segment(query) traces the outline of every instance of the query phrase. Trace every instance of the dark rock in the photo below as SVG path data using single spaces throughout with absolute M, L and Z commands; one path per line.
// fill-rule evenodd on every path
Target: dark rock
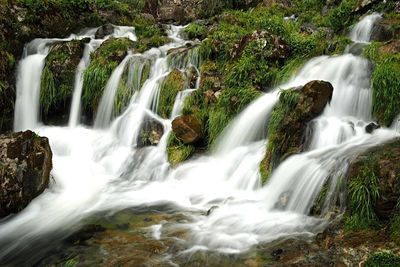
M 214 91 L 210 90 L 208 90 L 204 92 L 205 103 L 208 104 L 213 104 L 217 102 L 217 97 L 215 95 Z
M 358 0 L 358 1 L 354 10 L 356 12 L 362 12 L 366 10 L 374 4 L 378 3 L 380 1 L 378 0 Z
M 149 116 L 147 117 L 146 117 L 142 125 L 142 128 L 139 135 L 138 147 L 153 146 L 157 146 L 160 141 L 164 133 L 164 127 L 162 123 L 154 118 L 153 118 Z
M 333 86 L 329 82 L 321 81 L 311 81 L 305 85 L 302 89 L 302 99 L 301 100 L 303 105 L 307 103 L 311 103 L 311 107 L 309 110 L 310 114 L 306 115 L 313 118 L 321 114 L 327 104 L 331 101 L 333 93 Z
M 383 19 L 376 23 L 373 28 L 371 35 L 371 41 L 375 41 L 386 42 L 391 40 L 394 38 L 398 38 L 399 32 L 398 28 L 396 31 L 396 24 L 397 26 L 400 21 L 385 19 Z
M 371 134 L 373 131 L 380 128 L 380 125 L 374 122 L 372 122 L 368 124 L 365 128 L 365 130 L 366 132 Z
M 208 216 L 212 214 L 215 210 L 219 208 L 219 206 L 215 205 L 213 206 L 206 212 L 206 216 Z
M 95 38 L 98 39 L 103 39 L 107 36 L 112 34 L 114 31 L 114 26 L 111 24 L 107 24 L 98 28 L 95 34 Z
M 186 72 L 186 74 L 190 89 L 191 88 L 196 88 L 196 84 L 199 76 L 199 74 L 196 68 L 194 67 L 190 67 Z
M 184 115 L 186 116 L 182 116 L 178 117 L 172 121 L 172 128 L 174 133 L 176 137 L 184 143 L 187 144 L 192 144 L 202 140 L 202 127 L 201 123 L 197 118 L 196 116 L 192 115 Z
M 32 200 L 43 192 L 49 186 L 50 173 L 52 166 L 52 154 L 49 143 L 47 138 L 38 136 L 34 133 L 29 131 L 4 135 L 0 135 L 0 218 L 8 215 L 12 213 L 17 213 L 26 207 Z

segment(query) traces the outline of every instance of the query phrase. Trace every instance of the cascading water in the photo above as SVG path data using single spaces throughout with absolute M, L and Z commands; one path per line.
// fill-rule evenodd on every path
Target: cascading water
M 55 179 L 48 190 L 17 215 L 0 223 L 0 257 L 14 262 L 22 250 L 35 244 L 45 244 L 50 234 L 67 235 L 81 220 L 101 211 L 122 209 L 128 207 L 161 203 L 173 203 L 175 208 L 193 211 L 192 222 L 174 225 L 189 232 L 187 253 L 199 250 L 213 250 L 226 253 L 239 253 L 247 250 L 253 245 L 289 236 L 311 236 L 326 225 L 327 220 L 307 216 L 313 202 L 325 183 L 330 182 L 330 192 L 334 193 L 341 175 L 345 172 L 349 160 L 368 148 L 397 136 L 395 130 L 381 129 L 367 135 L 362 127 L 371 119 L 371 90 L 369 84 L 369 65 L 365 59 L 348 54 L 336 57 L 319 57 L 311 60 L 300 72 L 287 83 L 278 88 L 286 89 L 302 85 L 311 80 L 320 79 L 330 81 L 335 89 L 331 104 L 315 122 L 310 151 L 289 158 L 276 169 L 265 186 L 261 186 L 258 168 L 265 151 L 265 128 L 269 115 L 278 99 L 278 91 L 274 90 L 253 103 L 224 131 L 214 152 L 210 155 L 191 160 L 172 170 L 167 162 L 165 152 L 171 121 L 162 119 L 156 115 L 158 90 L 163 78 L 175 67 L 181 68 L 198 67 L 200 61 L 194 49 L 188 57 L 168 61 L 167 51 L 173 48 L 181 47 L 186 44 L 179 36 L 180 27 L 171 27 L 169 34 L 173 42 L 157 49 L 152 49 L 141 55 L 152 62 L 150 76 L 139 91 L 133 94 L 130 102 L 123 113 L 113 121 L 109 128 L 99 130 L 80 127 L 37 127 L 36 120 L 26 114 L 39 107 L 22 108 L 21 104 L 28 96 L 24 86 L 19 87 L 15 119 L 16 129 L 33 128 L 40 134 L 49 137 L 53 153 L 54 168 L 52 173 Z M 157 146 L 139 150 L 135 147 L 142 123 L 148 116 L 164 124 L 164 134 Z M 21 61 L 20 75 L 39 83 L 39 74 L 29 73 L 33 66 L 44 58 L 30 63 Z M 197 81 L 197 86 L 181 92 L 177 97 L 171 119 L 179 114 L 185 97 L 199 85 Z M 155 236 L 160 237 L 168 228 L 168 224 L 155 227 L 158 232 Z M 208 216 L 198 214 L 216 205 L 220 206 Z M 286 206 L 280 203 L 281 197 L 285 198 Z M 23 69 L 23 64 L 28 69 L 27 74 Z M 35 257 L 33 251 L 28 257 Z M 107 110 L 107 121 L 110 114 Z

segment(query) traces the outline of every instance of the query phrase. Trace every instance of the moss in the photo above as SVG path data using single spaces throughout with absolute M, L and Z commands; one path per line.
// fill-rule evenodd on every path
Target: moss
M 275 86 L 277 86 L 290 80 L 301 68 L 307 60 L 306 58 L 300 57 L 299 58 L 295 58 L 286 63 L 284 67 L 278 72 L 277 72 L 275 80 Z
M 114 70 L 124 58 L 127 54 L 128 49 L 132 48 L 133 42 L 126 38 L 117 39 L 111 38 L 103 43 L 91 56 L 91 61 L 84 74 L 84 79 L 82 101 L 83 107 L 87 110 L 93 112 L 95 111 L 101 98 L 103 92 L 109 78 Z
M 282 147 L 284 146 L 283 141 L 286 140 L 283 136 L 281 136 L 283 121 L 288 117 L 290 112 L 294 109 L 298 102 L 300 95 L 299 91 L 291 90 L 285 90 L 281 92 L 278 104 L 274 108 L 272 112 L 270 120 L 268 126 L 268 143 L 266 156 L 263 160 L 260 165 L 260 172 L 263 184 L 266 182 L 274 166 L 276 166 L 280 160 L 283 155 L 282 154 L 285 149 Z
M 166 118 L 170 118 L 173 107 L 177 94 L 184 89 L 185 83 L 185 78 L 184 74 L 180 71 L 174 68 L 169 74 L 162 83 L 161 86 L 159 95 L 157 112 L 161 117 Z
M 394 241 L 398 244 L 400 244 L 400 214 L 396 214 L 390 221 L 390 233 L 393 241 Z M 398 206 L 397 208 L 399 208 Z
M 365 263 L 365 267 L 399 267 L 400 265 L 400 257 L 393 254 L 394 253 L 388 252 L 379 252 L 369 257 Z
M 57 43 L 52 47 L 50 52 L 46 58 L 41 81 L 41 91 L 40 93 L 41 105 L 46 116 L 50 109 L 65 109 L 65 104 L 72 96 L 75 80 L 76 69 L 80 61 L 83 51 L 84 44 L 80 41 L 71 41 L 69 42 Z
M 195 151 L 195 147 L 192 145 L 187 145 L 183 143 L 178 139 L 175 136 L 172 131 L 168 139 L 167 149 L 167 153 L 168 159 L 172 166 L 176 166 L 180 163 L 186 160 L 192 156 Z
M 198 23 L 194 22 L 196 23 L 191 23 L 183 30 L 183 34 L 189 39 L 196 39 L 194 38 L 200 39 L 204 39 L 207 33 L 207 27 L 202 24 Z
M 365 50 L 364 55 L 370 59 L 375 65 L 372 75 L 373 103 L 373 113 L 379 123 L 385 126 L 390 126 L 397 115 L 400 114 L 400 91 L 397 89 L 400 88 L 400 76 L 397 74 L 400 73 L 400 56 L 397 54 L 387 53 L 381 43 L 373 43 Z

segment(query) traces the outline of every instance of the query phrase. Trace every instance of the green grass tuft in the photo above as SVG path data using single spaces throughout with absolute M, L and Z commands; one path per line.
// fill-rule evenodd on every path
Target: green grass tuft
M 399 267 L 400 265 L 400 257 L 393 254 L 394 253 L 388 252 L 379 252 L 369 257 L 365 263 L 365 267 Z

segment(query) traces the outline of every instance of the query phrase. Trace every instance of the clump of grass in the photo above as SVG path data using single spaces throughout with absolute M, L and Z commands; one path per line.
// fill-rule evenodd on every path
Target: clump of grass
M 169 137 L 168 136 L 167 153 L 169 162 L 174 166 L 175 166 L 182 162 L 186 160 L 195 152 L 195 148 L 193 145 L 189 145 L 185 144 L 177 138 L 176 137 L 172 131 Z
M 108 80 L 110 77 L 113 71 L 124 58 L 127 54 L 128 49 L 132 48 L 133 42 L 126 38 L 117 39 L 111 38 L 103 43 L 96 51 L 95 53 L 91 55 L 91 62 L 86 70 L 84 74 L 84 80 L 82 100 L 83 107 L 87 110 L 91 110 L 92 112 L 96 109 Z
M 196 39 L 194 38 L 200 39 L 204 39 L 206 36 L 207 31 L 207 27 L 202 24 L 194 22 L 195 23 L 190 23 L 183 31 L 184 35 L 189 39 Z
M 369 257 L 365 263 L 365 267 L 399 267 L 400 265 L 400 257 L 393 254 L 394 253 L 388 252 L 378 252 L 380 253 L 376 253 Z
M 378 177 L 375 170 L 376 166 L 374 159 L 370 157 L 364 159 L 362 163 L 357 176 L 349 182 L 348 191 L 348 199 L 351 212 L 351 216 L 346 219 L 345 224 L 345 230 L 361 230 L 376 226 L 378 223 L 378 219 L 373 209 L 373 207 L 380 196 L 380 190 Z
M 169 118 L 171 114 L 176 97 L 178 93 L 184 89 L 185 79 L 184 74 L 180 71 L 174 68 L 170 73 L 164 80 L 161 85 L 158 102 L 157 112 L 161 117 L 165 118 Z
M 400 76 L 397 74 L 400 73 L 400 56 L 396 54 L 385 53 L 382 49 L 382 43 L 373 43 L 364 50 L 364 55 L 372 61 L 375 65 L 372 75 L 373 103 L 373 113 L 379 123 L 385 126 L 390 126 L 397 115 L 400 114 L 400 91 L 397 89 L 400 88 Z

